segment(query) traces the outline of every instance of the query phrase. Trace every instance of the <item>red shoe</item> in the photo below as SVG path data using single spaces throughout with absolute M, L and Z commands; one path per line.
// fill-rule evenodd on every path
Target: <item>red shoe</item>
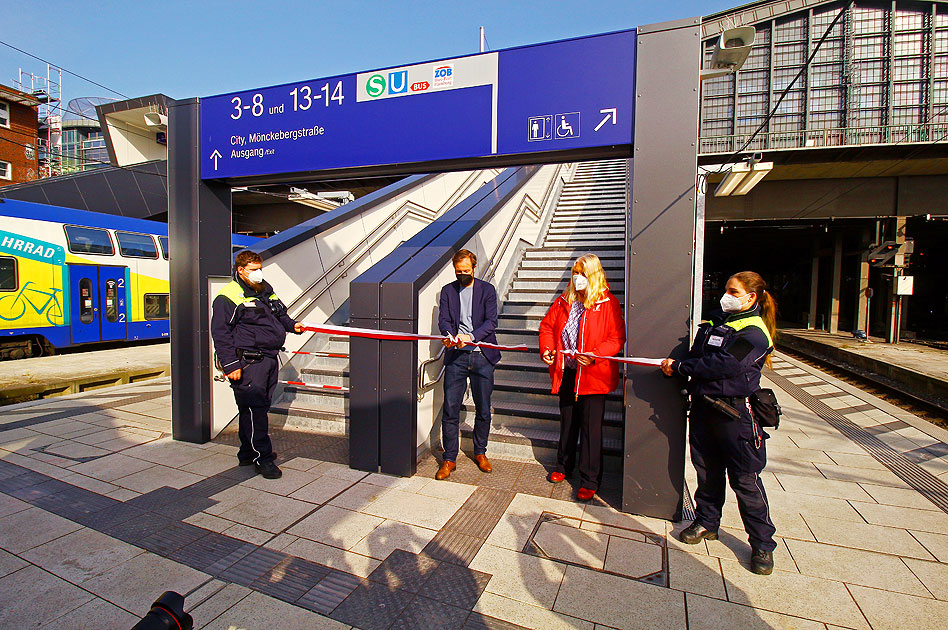
M 553 472 L 548 476 L 548 480 L 552 483 L 559 483 L 565 480 L 565 474 L 558 472 Z
M 596 491 L 585 488 L 580 488 L 577 493 L 577 499 L 581 501 L 588 501 L 594 497 Z

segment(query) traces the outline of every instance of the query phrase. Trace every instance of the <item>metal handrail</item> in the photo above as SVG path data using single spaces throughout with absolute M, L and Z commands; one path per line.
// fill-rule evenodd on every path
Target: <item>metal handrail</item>
M 506 250 L 514 236 L 515 232 L 512 228 L 519 222 L 528 211 L 533 215 L 535 222 L 539 222 L 551 200 L 551 195 L 557 184 L 564 165 L 560 164 L 551 178 L 544 193 L 542 204 L 538 205 L 529 194 L 525 194 L 518 209 L 508 224 L 505 237 L 497 247 L 484 267 L 488 271 L 481 277 L 489 282 L 496 273 L 496 267 L 500 262 L 494 262 L 499 253 Z M 428 391 L 442 379 L 446 368 L 443 364 L 437 377 L 429 382 L 425 382 L 427 366 L 442 359 L 445 352 L 446 347 L 442 346 L 437 355 L 420 362 L 418 370 L 418 402 L 424 398 L 424 394 Z
M 755 150 L 779 150 L 877 145 L 948 142 L 948 122 L 848 127 L 791 131 L 773 131 L 759 134 L 748 148 Z M 704 136 L 700 138 L 701 147 L 700 154 L 704 155 L 720 153 L 729 153 L 741 146 L 750 138 L 751 134 L 733 134 L 721 136 Z
M 351 268 L 361 259 L 363 255 L 353 256 L 357 251 L 374 238 L 373 245 L 387 235 L 391 228 L 388 223 L 394 219 L 394 224 L 409 216 L 413 216 L 430 221 L 437 217 L 437 213 L 411 201 L 406 201 L 380 222 L 381 223 L 341 257 L 338 263 L 333 265 L 306 288 L 288 305 L 287 310 L 295 309 L 306 296 L 321 283 L 326 279 L 326 286 L 314 296 L 308 299 L 294 315 L 298 315 L 331 288 L 335 281 L 346 276 Z M 332 280 L 328 282 L 327 278 L 340 266 L 344 270 Z M 347 258 L 351 261 L 346 264 Z
M 423 398 L 425 393 L 441 380 L 444 374 L 446 368 L 443 364 L 437 376 L 433 381 L 425 383 L 426 374 L 425 370 L 427 366 L 442 359 L 446 349 L 443 345 L 437 355 L 423 361 L 419 364 L 418 375 L 418 401 L 420 402 Z

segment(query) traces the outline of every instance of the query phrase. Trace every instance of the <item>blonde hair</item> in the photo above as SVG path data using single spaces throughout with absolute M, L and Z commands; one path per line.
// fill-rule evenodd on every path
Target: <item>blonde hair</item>
M 585 308 L 591 308 L 601 299 L 609 288 L 600 259 L 595 254 L 587 253 L 577 259 L 575 263 L 571 266 L 571 270 L 578 265 L 582 270 L 583 275 L 587 278 L 588 284 L 583 302 Z M 571 280 L 563 294 L 564 298 L 571 304 L 577 300 L 578 294 Z
M 767 289 L 767 284 L 758 273 L 751 271 L 741 271 L 730 277 L 739 282 L 747 293 L 755 293 L 757 297 L 757 302 L 760 306 L 760 316 L 768 330 L 774 343 L 776 342 L 777 334 L 776 322 L 777 318 L 777 304 L 775 299 Z M 765 364 L 768 368 L 772 367 L 771 354 L 766 357 Z

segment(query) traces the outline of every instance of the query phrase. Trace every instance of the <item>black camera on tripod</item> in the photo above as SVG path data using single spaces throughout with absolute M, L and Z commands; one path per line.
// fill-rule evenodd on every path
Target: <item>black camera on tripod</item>
M 191 616 L 184 612 L 184 596 L 174 591 L 166 591 L 155 601 L 147 614 L 134 626 L 131 630 L 193 630 L 193 620 Z

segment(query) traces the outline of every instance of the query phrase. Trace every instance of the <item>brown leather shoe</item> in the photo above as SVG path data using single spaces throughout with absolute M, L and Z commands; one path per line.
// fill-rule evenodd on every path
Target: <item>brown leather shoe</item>
M 444 460 L 436 474 L 435 478 L 438 480 L 442 480 L 447 479 L 450 475 L 456 468 L 456 462 Z
M 492 466 L 486 455 L 482 454 L 478 454 L 480 455 L 475 455 L 474 459 L 478 466 L 481 471 L 487 473 L 492 473 Z

